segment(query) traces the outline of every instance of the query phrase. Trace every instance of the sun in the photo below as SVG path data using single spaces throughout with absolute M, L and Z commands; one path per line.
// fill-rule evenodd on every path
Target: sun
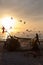
M 16 19 L 15 19 L 12 17 L 4 17 L 3 19 L 2 17 L 1 23 L 2 21 L 2 26 L 4 26 L 7 31 L 9 31 L 11 27 L 12 29 L 16 24 Z

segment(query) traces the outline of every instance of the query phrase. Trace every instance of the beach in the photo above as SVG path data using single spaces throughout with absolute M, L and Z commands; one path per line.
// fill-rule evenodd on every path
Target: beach
M 22 51 L 16 51 L 18 52 L 14 51 L 14 52 L 3 51 L 3 43 L 0 43 L 0 65 L 43 65 L 43 48 L 42 50 L 43 46 L 43 43 L 41 41 L 40 47 L 40 51 L 41 55 L 36 57 L 32 57 L 34 56 L 30 53 L 29 52 L 31 51 L 20 52 Z M 30 47 L 29 46 L 29 48 L 30 48 Z
M 43 57 L 42 55 L 39 59 L 39 57 L 33 58 L 33 56 L 32 55 L 24 56 L 24 53 L 18 52 L 8 52 L 4 53 L 0 53 L 0 65 L 43 65 Z

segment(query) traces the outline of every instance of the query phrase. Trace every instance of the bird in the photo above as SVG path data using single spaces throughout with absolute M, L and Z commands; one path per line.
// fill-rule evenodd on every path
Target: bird
M 25 24 L 26 24 L 25 20 L 24 23 Z
M 22 22 L 22 20 L 19 21 Z
M 13 19 L 13 17 L 10 18 Z

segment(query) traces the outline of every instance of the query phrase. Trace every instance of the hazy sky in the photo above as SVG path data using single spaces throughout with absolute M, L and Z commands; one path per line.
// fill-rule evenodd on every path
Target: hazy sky
M 16 11 L 16 15 L 22 15 L 23 16 L 23 15 L 27 17 L 33 17 L 33 16 L 36 16 L 36 17 L 39 16 L 39 17 L 43 17 L 43 0 L 0 0 L 0 15 L 2 11 L 2 13 L 9 13 L 9 12 L 13 13 L 14 15 Z M 24 14 L 22 15 L 22 14 Z
M 32 29 L 33 28 L 31 27 L 36 28 L 40 30 L 43 30 L 43 0 L 0 0 L 0 17 L 2 17 L 4 15 L 10 15 L 20 19 L 21 19 L 25 20 L 30 23 L 27 25 L 31 26 L 28 28 Z

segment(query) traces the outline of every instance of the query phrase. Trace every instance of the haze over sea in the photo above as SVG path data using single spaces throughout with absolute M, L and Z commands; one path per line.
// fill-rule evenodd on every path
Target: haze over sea
M 39 34 L 39 39 L 43 39 L 43 31 L 31 31 L 31 32 L 24 32 L 24 35 L 23 32 L 22 32 L 19 34 L 19 33 L 12 33 L 12 34 L 9 34 L 13 36 L 15 35 L 16 37 L 20 37 L 20 38 L 34 38 L 35 37 L 35 35 L 37 33 Z M 7 38 L 7 36 L 9 35 L 8 33 L 4 33 L 4 34 L 0 33 L 0 40 L 3 40 Z M 13 35 L 12 34 L 13 34 Z

